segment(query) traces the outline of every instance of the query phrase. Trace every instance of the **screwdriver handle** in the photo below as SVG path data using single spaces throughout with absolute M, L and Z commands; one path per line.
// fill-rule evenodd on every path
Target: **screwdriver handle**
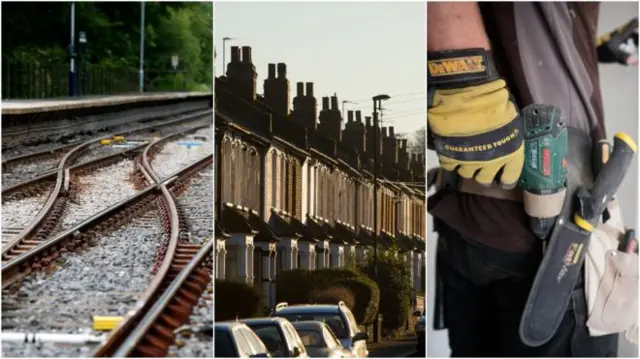
M 598 176 L 602 168 L 608 161 L 611 153 L 611 146 L 607 140 L 599 140 L 594 149 L 592 167 L 594 178 Z
M 599 220 L 609 201 L 616 192 L 621 184 L 628 170 L 637 149 L 637 145 L 631 137 L 624 133 L 617 133 L 614 138 L 614 147 L 611 155 L 601 169 L 596 178 L 593 187 L 586 196 L 579 195 L 581 203 L 580 211 L 574 215 L 574 221 L 577 226 L 584 230 L 591 232 Z

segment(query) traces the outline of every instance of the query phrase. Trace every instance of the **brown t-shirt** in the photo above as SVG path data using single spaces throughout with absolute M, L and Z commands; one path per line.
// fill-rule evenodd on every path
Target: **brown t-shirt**
M 595 43 L 599 4 L 592 2 L 479 2 L 487 34 L 491 42 L 494 60 L 500 74 L 507 82 L 509 88 L 520 108 L 533 103 L 542 103 L 560 107 L 570 132 L 570 147 L 572 134 L 587 138 L 592 142 L 605 137 L 602 100 L 601 96 Z M 428 198 L 428 209 L 430 213 L 466 237 L 492 247 L 515 252 L 528 252 L 538 247 L 539 241 L 530 230 L 523 205 L 519 203 L 457 192 L 441 193 Z

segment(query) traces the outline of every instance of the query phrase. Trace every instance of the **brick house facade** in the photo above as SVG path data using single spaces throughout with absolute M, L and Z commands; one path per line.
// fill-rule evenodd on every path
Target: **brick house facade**
M 422 156 L 408 153 L 406 140 L 396 139 L 393 127 L 380 129 L 378 192 L 373 194 L 373 176 L 372 145 L 374 139 L 370 116 L 363 123 L 361 111 L 349 111 L 346 123 L 339 109 L 337 96 L 323 97 L 319 114 L 312 83 L 297 82 L 296 95 L 290 102 L 290 87 L 285 64 L 269 64 L 262 97 L 256 93 L 256 72 L 250 47 L 232 47 L 226 75 L 215 79 L 216 181 L 216 224 L 217 234 L 216 277 L 243 281 L 261 288 L 271 305 L 275 299 L 273 280 L 279 271 L 297 268 L 345 267 L 350 261 L 362 261 L 372 246 L 372 231 L 376 232 L 382 248 L 396 245 L 411 264 L 414 290 L 425 291 L 420 269 L 424 266 L 425 234 L 425 188 L 414 183 L 424 183 L 424 165 Z M 377 208 L 373 208 L 373 195 L 378 197 Z M 373 217 L 377 213 L 377 228 L 373 229 Z

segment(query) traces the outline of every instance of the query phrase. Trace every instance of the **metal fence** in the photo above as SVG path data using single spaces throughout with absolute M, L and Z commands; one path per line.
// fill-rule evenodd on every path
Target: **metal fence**
M 70 93 L 70 87 L 69 64 L 45 64 L 34 61 L 19 61 L 3 59 L 2 66 L 2 99 L 36 99 L 62 97 L 68 97 Z M 76 62 L 75 88 L 74 95 L 110 95 L 137 92 L 139 91 L 139 69 L 129 67 L 114 67 L 89 64 L 85 66 Z M 159 91 L 183 91 L 188 90 L 188 84 L 186 73 L 181 72 L 146 70 L 144 92 Z

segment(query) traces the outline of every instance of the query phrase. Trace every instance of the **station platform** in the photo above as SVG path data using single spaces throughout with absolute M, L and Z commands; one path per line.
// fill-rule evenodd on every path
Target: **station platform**
M 59 98 L 43 99 L 15 100 L 2 100 L 1 104 L 2 110 L 2 115 L 17 115 L 86 108 L 95 107 L 112 106 L 140 102 L 175 100 L 209 96 L 213 96 L 212 92 L 163 92 L 161 93 L 145 93 L 141 94 L 137 93 L 118 95 L 92 96 L 86 96 Z

